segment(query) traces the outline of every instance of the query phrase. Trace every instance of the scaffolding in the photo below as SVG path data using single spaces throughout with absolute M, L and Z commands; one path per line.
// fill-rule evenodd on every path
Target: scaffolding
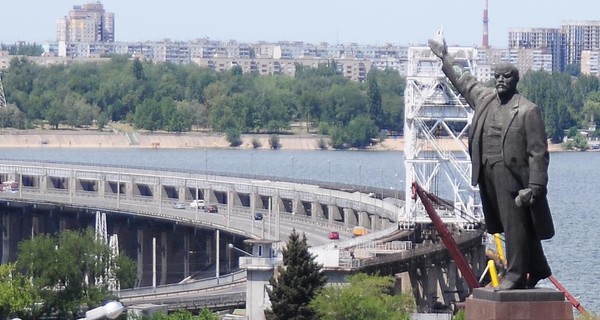
M 7 105 L 7 104 L 6 100 L 3 86 L 2 81 L 2 75 L 0 71 L 0 108 L 6 107 Z
M 455 223 L 466 227 L 477 224 L 483 220 L 478 188 L 471 186 L 471 164 L 467 144 L 469 127 L 474 112 L 441 71 L 441 60 L 427 47 L 410 47 L 408 53 L 408 69 L 405 93 L 405 121 L 404 125 L 405 153 L 404 161 L 406 174 L 405 184 L 406 200 L 411 199 L 413 182 L 418 183 L 423 189 L 444 199 L 449 205 L 444 208 L 438 208 L 440 215 L 445 223 Z M 421 201 L 406 201 L 404 216 L 399 217 L 399 223 L 406 225 L 430 221 Z M 475 58 L 477 53 L 475 48 L 452 47 L 447 50 L 465 70 L 475 72 Z

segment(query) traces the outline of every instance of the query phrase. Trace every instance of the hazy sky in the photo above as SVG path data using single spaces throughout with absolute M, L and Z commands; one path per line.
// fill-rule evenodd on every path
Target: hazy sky
M 214 40 L 236 40 L 243 42 L 269 41 L 273 42 L 281 40 L 313 42 L 375 44 L 391 43 L 401 45 L 424 44 L 442 25 L 449 45 L 471 46 L 481 44 L 484 0 L 305 0 L 301 1 L 269 0 L 146 0 L 102 0 L 106 11 L 115 13 L 116 41 L 152 41 L 166 38 L 185 41 L 207 37 Z M 569 5 L 558 5 L 559 1 L 519 0 L 489 0 L 489 36 L 491 45 L 500 48 L 507 47 L 508 28 L 541 27 L 559 27 L 563 20 L 600 20 L 600 0 L 572 0 L 561 2 Z M 0 0 L 0 42 L 11 43 L 16 41 L 41 42 L 56 39 L 56 19 L 67 15 L 74 5 L 87 3 L 79 0 Z

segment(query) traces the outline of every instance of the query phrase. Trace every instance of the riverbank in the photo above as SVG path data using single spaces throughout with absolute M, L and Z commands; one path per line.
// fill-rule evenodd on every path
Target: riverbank
M 204 149 L 209 148 L 224 149 L 231 148 L 224 134 L 195 132 L 181 133 L 154 133 L 144 132 L 126 133 L 117 131 L 109 132 L 103 132 L 88 130 L 8 130 L 0 132 L 0 148 L 199 148 Z M 283 134 L 279 135 L 281 150 L 319 150 L 322 140 L 328 141 L 326 137 L 314 134 Z M 368 147 L 367 150 L 380 151 L 403 151 L 405 146 L 403 137 L 393 137 L 385 139 Z M 270 135 L 258 134 L 254 135 L 241 135 L 242 143 L 239 149 L 254 149 L 253 140 L 258 140 L 261 146 L 255 149 L 270 149 L 269 142 Z M 461 150 L 460 144 L 451 139 L 439 139 L 440 147 L 446 150 Z M 549 145 L 549 151 L 562 151 L 560 145 Z M 432 149 L 432 145 L 425 145 L 424 149 Z

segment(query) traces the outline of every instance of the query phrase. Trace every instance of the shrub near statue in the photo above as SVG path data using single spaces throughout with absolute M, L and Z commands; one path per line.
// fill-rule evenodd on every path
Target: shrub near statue
M 469 133 L 469 152 L 472 164 L 472 185 L 479 185 L 482 204 L 487 230 L 491 234 L 504 232 L 506 241 L 507 271 L 497 290 L 504 290 L 534 288 L 539 280 L 549 277 L 551 272 L 542 248 L 541 240 L 554 237 L 554 227 L 546 196 L 547 191 L 549 155 L 545 128 L 540 108 L 535 104 L 519 94 L 517 87 L 519 73 L 515 66 L 508 64 L 501 64 L 495 67 L 494 75 L 496 82 L 495 89 L 487 87 L 478 81 L 449 55 L 446 43 L 441 30 L 428 43 L 433 53 L 442 60 L 442 71 L 475 111 Z

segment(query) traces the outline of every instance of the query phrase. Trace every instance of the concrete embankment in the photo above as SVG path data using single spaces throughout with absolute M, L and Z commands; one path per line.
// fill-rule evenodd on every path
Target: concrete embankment
M 27 130 L 23 131 L 14 130 L 10 131 L 0 131 L 0 148 L 229 148 L 229 143 L 223 134 L 194 132 L 178 134 L 174 133 L 135 133 L 86 131 L 56 130 Z M 311 134 L 294 134 L 292 135 L 279 135 L 282 150 L 319 150 L 321 139 L 328 140 L 322 136 Z M 385 139 L 367 148 L 368 150 L 381 151 L 404 151 L 404 139 L 397 137 Z M 257 139 L 261 145 L 260 149 L 270 149 L 269 142 L 270 135 L 242 135 L 242 145 L 238 148 L 247 149 L 253 149 L 252 140 Z M 444 150 L 460 150 L 460 144 L 450 139 L 442 139 L 437 142 Z M 560 145 L 550 145 L 550 151 L 560 151 Z M 432 145 L 425 145 L 423 149 L 432 149 Z M 462 142 L 466 145 L 466 141 Z

